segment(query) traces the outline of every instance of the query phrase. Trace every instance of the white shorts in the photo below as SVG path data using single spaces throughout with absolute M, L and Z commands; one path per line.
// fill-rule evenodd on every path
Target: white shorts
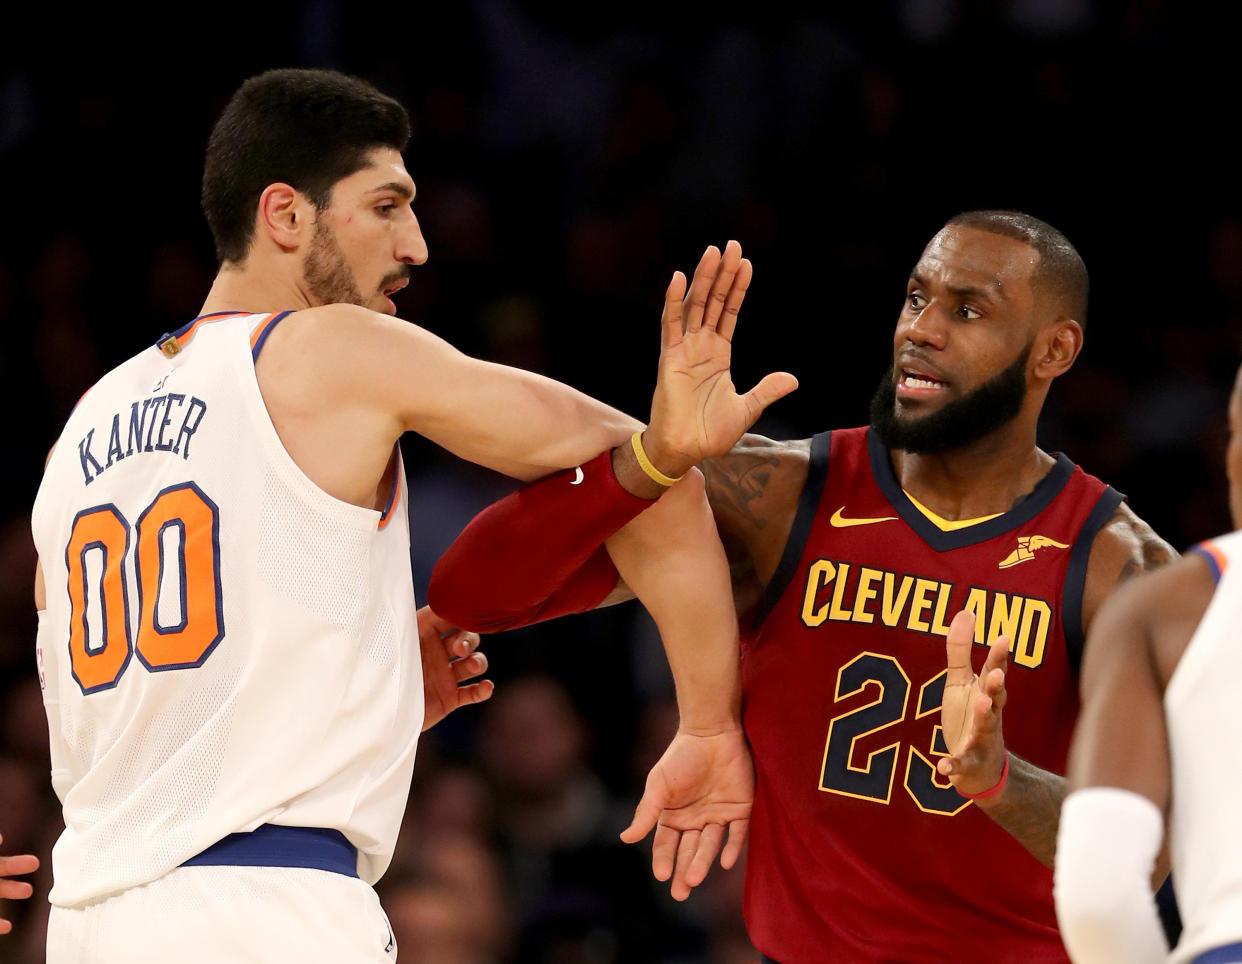
M 261 964 L 345 964 L 396 961 L 397 944 L 374 889 L 360 879 L 318 869 L 259 866 L 194 866 L 177 868 L 160 879 L 82 908 L 51 907 L 46 954 L 49 964 Z

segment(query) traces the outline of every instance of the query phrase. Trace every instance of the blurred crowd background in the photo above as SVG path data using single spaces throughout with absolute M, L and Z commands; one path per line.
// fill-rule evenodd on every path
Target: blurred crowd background
M 794 371 L 803 385 L 759 426 L 772 437 L 796 437 L 865 421 L 867 401 L 886 364 L 908 270 L 944 218 L 969 207 L 1018 208 L 1054 223 L 1081 249 L 1093 279 L 1086 350 L 1051 394 L 1040 439 L 1128 493 L 1134 509 L 1179 548 L 1229 528 L 1224 482 L 1225 405 L 1242 332 L 1242 217 L 1233 144 L 1236 24 L 1203 5 L 1144 0 L 899 0 L 803 6 L 637 2 L 607 7 L 487 0 L 385 6 L 310 1 L 186 11 L 202 21 L 143 23 L 159 40 L 140 42 L 117 7 L 84 19 L 29 9 L 8 29 L 0 65 L 0 169 L 5 231 L 0 232 L 0 458 L 0 825 L 6 853 L 32 851 L 44 858 L 35 900 L 3 907 L 18 929 L 0 940 L 0 961 L 40 961 L 51 846 L 61 826 L 48 778 L 46 725 L 35 675 L 29 513 L 45 455 L 75 401 L 105 371 L 196 315 L 216 265 L 197 199 L 203 149 L 212 122 L 242 78 L 272 66 L 328 66 L 365 76 L 408 106 L 416 129 L 407 159 L 431 256 L 398 299 L 400 313 L 472 353 L 545 373 L 644 418 L 654 380 L 661 294 L 674 268 L 691 270 L 705 244 L 739 238 L 756 271 L 735 342 L 734 375 L 742 388 L 776 367 Z M 652 624 L 634 604 L 484 640 L 498 688 L 491 703 L 459 712 L 424 738 L 398 854 L 380 889 L 406 958 L 422 962 L 738 963 L 755 960 L 740 919 L 741 871 L 718 872 L 682 906 L 649 877 L 649 847 L 619 844 L 644 778 L 677 724 L 669 677 Z M 419 598 L 434 560 L 470 516 L 510 484 L 408 439 Z

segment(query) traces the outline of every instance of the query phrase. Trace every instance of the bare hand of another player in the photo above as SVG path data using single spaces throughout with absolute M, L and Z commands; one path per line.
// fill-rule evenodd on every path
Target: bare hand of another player
M 738 314 L 752 276 L 752 264 L 741 256 L 740 244 L 729 241 L 723 255 L 713 246 L 707 247 L 687 292 L 685 275 L 676 271 L 668 288 L 662 318 L 661 354 L 650 423 L 642 441 L 652 462 L 666 474 L 676 476 L 706 458 L 727 453 L 768 405 L 797 388 L 795 376 L 784 372 L 769 374 L 747 394 L 738 395 L 731 378 L 731 345 Z
M 1006 701 L 1005 676 L 1008 664 L 1009 636 L 1000 636 L 992 643 L 980 675 L 973 674 L 971 659 L 973 648 L 975 617 L 970 611 L 962 611 L 953 619 L 946 642 L 948 671 L 941 708 L 941 725 L 950 756 L 939 759 L 937 770 L 964 794 L 976 794 L 989 790 L 999 782 L 1007 759 L 1002 727 L 1002 711 Z
M 485 701 L 492 695 L 494 684 L 486 679 L 468 683 L 487 671 L 487 657 L 481 652 L 476 652 L 480 639 L 477 633 L 460 630 L 425 606 L 417 611 L 424 688 L 425 712 L 422 728 L 424 732 L 455 710 L 463 706 Z
M 13 856 L 0 856 L 0 899 L 25 899 L 33 894 L 33 886 L 27 882 L 4 879 L 9 877 L 33 873 L 39 866 L 39 860 L 33 855 L 15 855 Z M 0 917 L 0 934 L 7 934 L 12 930 L 12 923 Z M 0 844 L 4 840 L 0 835 Z
M 718 852 L 722 868 L 730 869 L 740 855 L 747 835 L 754 794 L 754 771 L 744 734 L 740 728 L 700 737 L 680 731 L 647 777 L 646 788 L 631 825 L 620 834 L 625 843 L 637 843 L 654 827 L 652 871 L 657 880 L 665 881 L 672 877 L 671 894 L 678 901 L 687 899 L 692 888 L 703 882 Z

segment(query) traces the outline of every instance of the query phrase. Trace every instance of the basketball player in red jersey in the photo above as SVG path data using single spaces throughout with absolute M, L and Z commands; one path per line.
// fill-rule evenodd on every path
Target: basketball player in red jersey
M 751 938 L 768 960 L 788 964 L 830 961 L 938 962 L 1065 961 L 1053 906 L 1051 874 L 1069 739 L 1078 713 L 1076 678 L 1084 634 L 1104 597 L 1127 575 L 1162 564 L 1175 554 L 1105 484 L 1036 446 L 1036 421 L 1052 381 L 1071 367 L 1082 345 L 1088 277 L 1080 256 L 1058 230 L 1024 213 L 989 211 L 957 215 L 931 240 L 911 274 L 895 333 L 892 361 L 873 400 L 871 425 L 787 443 L 747 435 L 728 456 L 703 462 L 713 509 L 732 566 L 736 606 L 742 617 L 743 717 L 757 778 L 748 854 L 745 911 Z M 657 877 L 692 859 L 684 835 L 675 854 L 660 836 L 677 822 L 674 773 L 655 771 L 626 839 L 638 839 L 656 825 Z M 461 559 L 450 552 L 431 604 L 460 625 L 470 626 L 469 604 L 449 604 Z M 966 672 L 972 634 L 976 648 L 991 647 L 978 679 Z M 947 654 L 943 643 L 954 615 L 962 610 Z

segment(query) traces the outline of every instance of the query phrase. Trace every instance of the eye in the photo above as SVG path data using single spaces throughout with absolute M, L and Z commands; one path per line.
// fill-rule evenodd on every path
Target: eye
M 921 294 L 917 292 L 912 292 L 907 295 L 907 302 L 908 306 L 912 311 L 919 312 L 926 306 L 927 302 L 926 298 Z
M 375 210 L 379 213 L 381 217 L 388 217 L 395 210 L 397 206 L 395 203 L 388 202 L 377 206 Z
M 982 314 L 969 305 L 963 304 L 958 307 L 957 312 L 959 317 L 966 320 L 975 320 L 981 318 Z

